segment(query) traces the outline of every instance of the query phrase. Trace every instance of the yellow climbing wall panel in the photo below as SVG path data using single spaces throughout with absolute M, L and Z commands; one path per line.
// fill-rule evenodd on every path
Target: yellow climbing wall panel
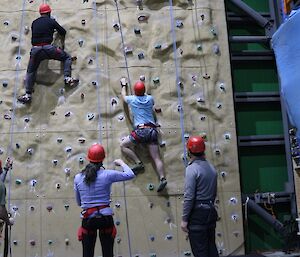
M 61 64 L 55 61 L 43 62 L 40 66 L 32 102 L 28 107 L 16 102 L 16 95 L 23 93 L 23 85 L 30 49 L 31 22 L 38 17 L 38 6 L 44 1 L 30 0 L 2 0 L 0 22 L 0 79 L 1 101 L 0 144 L 2 161 L 9 153 L 15 162 L 8 185 L 9 208 L 16 220 L 12 230 L 12 252 L 14 257 L 81 257 L 81 244 L 77 241 L 76 232 L 80 222 L 80 208 L 76 206 L 73 191 L 73 178 L 86 164 L 85 156 L 88 146 L 100 140 L 107 150 L 104 166 L 113 169 L 113 160 L 121 156 L 119 142 L 131 129 L 120 100 L 120 78 L 127 75 L 120 30 L 115 24 L 119 24 L 115 0 L 98 1 L 60 0 L 45 1 L 53 8 L 52 14 L 67 31 L 65 50 L 78 59 L 73 62 L 73 75 L 81 80 L 78 88 L 64 88 Z M 161 155 L 165 164 L 168 182 L 167 190 L 158 195 L 156 189 L 158 181 L 146 151 L 139 147 L 139 152 L 146 167 L 145 172 L 132 181 L 113 185 L 112 200 L 118 232 L 115 244 L 115 256 L 155 256 L 160 257 L 191 256 L 189 243 L 180 228 L 184 174 L 182 130 L 185 136 L 199 134 L 205 135 L 207 139 L 207 157 L 216 167 L 219 174 L 217 203 L 220 219 L 217 223 L 216 242 L 221 255 L 243 254 L 243 230 L 234 116 L 224 3 L 219 0 L 174 0 L 172 10 L 169 1 L 155 0 L 143 0 L 143 11 L 138 8 L 135 0 L 118 1 L 125 47 L 132 48 L 132 53 L 127 55 L 128 69 L 132 83 L 144 75 L 146 80 L 147 92 L 152 95 L 161 111 L 157 115 L 161 128 Z M 179 113 L 170 9 L 174 16 L 174 29 L 176 33 L 176 50 L 184 123 L 182 128 Z M 147 21 L 138 22 L 139 15 L 149 16 Z M 100 245 L 97 241 L 96 256 L 101 256 Z M 137 57 L 143 53 L 144 58 Z

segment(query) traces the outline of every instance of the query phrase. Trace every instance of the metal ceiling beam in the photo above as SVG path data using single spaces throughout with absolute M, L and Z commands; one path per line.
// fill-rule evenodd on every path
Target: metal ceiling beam
M 274 32 L 273 25 L 269 20 L 264 17 L 258 12 L 242 1 L 240 0 L 230 0 L 234 5 L 244 12 L 249 16 L 260 26 L 265 29 L 267 37 L 273 34 Z

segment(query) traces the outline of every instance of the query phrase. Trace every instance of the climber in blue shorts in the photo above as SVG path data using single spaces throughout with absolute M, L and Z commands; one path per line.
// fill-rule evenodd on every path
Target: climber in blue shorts
M 135 162 L 135 165 L 131 168 L 136 174 L 144 170 L 144 166 L 142 162 L 135 152 L 134 149 L 135 145 L 142 144 L 148 148 L 151 157 L 155 165 L 155 169 L 160 181 L 157 192 L 161 192 L 167 185 L 167 181 L 165 175 L 164 165 L 160 157 L 158 143 L 158 133 L 156 124 L 153 112 L 154 104 L 154 100 L 152 96 L 145 94 L 145 84 L 141 81 L 136 82 L 134 86 L 134 95 L 127 95 L 127 91 L 128 85 L 126 78 L 122 78 L 120 82 L 121 82 L 121 93 L 123 101 L 129 106 L 133 117 L 134 123 L 134 129 L 121 143 L 121 149 L 124 154 Z

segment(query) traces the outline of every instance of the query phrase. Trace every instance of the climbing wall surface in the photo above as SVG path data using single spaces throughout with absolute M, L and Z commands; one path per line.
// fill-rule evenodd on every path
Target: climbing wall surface
M 0 33 L 1 41 L 0 52 L 1 112 L 0 135 L 1 160 L 10 154 L 14 160 L 14 166 L 8 187 L 9 207 L 16 221 L 12 229 L 12 252 L 14 257 L 77 257 L 81 256 L 81 244 L 77 241 L 76 232 L 80 222 L 80 209 L 76 206 L 73 194 L 73 176 L 86 165 L 85 155 L 87 147 L 100 140 L 107 150 L 104 166 L 113 168 L 113 160 L 121 156 L 119 142 L 131 129 L 120 99 L 120 77 L 128 75 L 124 55 L 125 49 L 131 83 L 144 76 L 148 92 L 156 100 L 158 121 L 161 125 L 161 154 L 165 163 L 168 182 L 167 190 L 159 196 L 156 192 L 158 181 L 146 151 L 140 149 L 141 157 L 146 166 L 145 172 L 132 181 L 113 185 L 112 200 L 118 232 L 115 248 L 115 256 L 191 256 L 189 244 L 180 228 L 184 172 L 183 141 L 190 135 L 202 134 L 207 139 L 207 156 L 216 167 L 219 173 L 217 203 L 220 219 L 217 223 L 216 242 L 221 255 L 243 253 L 243 231 L 234 117 L 224 4 L 221 0 L 174 0 L 172 9 L 169 1 L 155 0 L 143 0 L 140 9 L 135 0 L 118 1 L 120 23 L 115 1 L 111 0 L 102 1 L 56 0 L 48 1 L 53 10 L 52 15 L 67 29 L 66 49 L 73 57 L 73 75 L 80 78 L 80 85 L 74 89 L 64 88 L 60 62 L 55 61 L 43 62 L 40 67 L 32 103 L 28 107 L 15 102 L 16 96 L 24 92 L 23 84 L 30 48 L 31 22 L 39 16 L 37 10 L 42 1 L 26 0 L 2 0 L 0 9 L 1 13 Z M 173 50 L 172 16 L 176 40 L 175 54 Z M 97 241 L 96 256 L 101 256 L 100 245 Z M 125 40 L 122 46 L 120 28 Z M 175 55 L 178 69 L 176 81 L 176 64 Z M 178 100 L 177 88 L 182 101 Z M 184 120 L 180 122 L 181 113 Z

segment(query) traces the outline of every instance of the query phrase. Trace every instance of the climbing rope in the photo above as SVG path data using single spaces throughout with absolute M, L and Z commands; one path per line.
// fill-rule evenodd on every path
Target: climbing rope
M 169 0 L 170 10 L 171 28 L 173 43 L 173 50 L 175 66 L 176 78 L 177 95 L 179 108 L 178 108 L 180 115 L 180 119 L 181 137 L 183 150 L 184 156 L 184 164 L 186 167 L 188 163 L 187 158 L 187 153 L 185 144 L 185 140 L 184 133 L 185 135 L 184 124 L 184 118 L 183 103 L 181 93 L 180 83 L 179 74 L 179 68 L 177 54 L 176 37 L 174 19 L 173 8 L 173 4 L 172 0 Z
M 7 157 L 10 157 L 12 154 L 12 144 L 13 146 L 15 119 L 16 105 L 17 95 L 19 80 L 21 56 L 21 48 L 23 36 L 24 22 L 25 10 L 25 6 L 26 0 L 23 0 L 21 17 L 19 35 L 19 43 L 17 55 L 16 60 L 17 60 L 16 65 L 15 77 L 14 88 L 13 102 L 11 119 L 10 132 L 10 138 L 9 145 L 7 151 Z M 8 208 L 10 208 L 11 200 L 11 168 L 8 172 L 8 197 L 7 195 L 8 203 Z M 8 235 L 8 245 L 10 256 L 12 256 L 11 241 L 11 226 L 9 226 L 9 232 L 4 234 Z M 5 253 L 4 257 L 8 256 L 7 255 L 7 251 L 5 249 Z
M 95 84 L 97 91 L 97 109 L 99 117 L 98 122 L 98 139 L 101 144 L 102 140 L 102 127 L 101 112 L 101 108 L 100 103 L 101 105 L 100 96 L 100 72 L 99 55 L 98 42 L 99 44 L 98 36 L 97 17 L 97 6 L 95 0 L 93 3 L 93 17 L 95 21 L 95 38 L 96 50 L 95 48 L 96 53 L 95 57 L 96 65 L 96 86 Z
M 129 69 L 128 65 L 127 56 L 125 50 L 125 46 L 123 33 L 122 28 L 120 16 L 120 12 L 118 4 L 118 0 L 115 0 L 116 7 L 118 18 L 119 28 L 121 39 L 123 55 L 124 55 L 125 65 L 127 73 L 128 82 L 129 86 L 130 94 L 132 94 L 131 82 L 129 73 Z
M 121 21 L 120 16 L 120 12 L 117 0 L 115 0 L 117 14 L 118 16 L 119 29 L 121 38 L 122 48 L 123 53 L 125 62 L 125 65 L 127 73 L 128 82 L 130 93 L 131 95 L 132 93 L 131 82 L 128 65 L 127 57 L 125 51 L 124 35 L 123 34 Z M 126 184 L 124 180 L 123 183 L 123 194 L 125 209 L 125 218 L 127 230 L 128 245 L 129 251 L 129 256 L 131 257 L 132 255 L 131 240 L 129 228 L 128 213 L 128 209 L 126 195 Z
M 201 25 L 201 21 L 199 19 L 199 11 L 198 13 L 199 8 L 197 4 L 197 2 L 196 0 L 194 4 L 195 16 L 195 20 L 194 22 L 194 17 L 192 14 L 193 23 L 196 24 L 195 28 L 196 26 L 197 33 L 195 33 L 195 40 L 199 42 L 200 44 L 201 40 L 201 34 L 199 26 L 200 23 Z M 213 138 L 214 142 L 217 142 L 217 138 L 214 124 L 210 124 L 214 122 L 209 119 L 207 119 L 207 122 L 209 130 L 212 131 L 211 135 L 213 135 Z M 203 63 L 204 70 L 204 74 L 207 75 L 208 73 L 207 65 L 205 57 L 205 55 L 202 56 L 204 57 L 199 57 L 199 61 L 200 67 Z M 210 99 L 209 90 L 206 91 L 204 87 L 205 86 L 209 87 L 209 84 L 207 80 L 205 78 L 203 85 L 203 97 L 206 98 L 206 94 L 207 94 L 207 98 Z M 214 162 L 216 157 L 215 154 L 212 154 L 212 161 Z M 209 1 L 209 5 L 208 9 L 211 10 L 211 5 Z M 202 22 L 205 18 L 206 19 L 204 15 L 203 16 Z

